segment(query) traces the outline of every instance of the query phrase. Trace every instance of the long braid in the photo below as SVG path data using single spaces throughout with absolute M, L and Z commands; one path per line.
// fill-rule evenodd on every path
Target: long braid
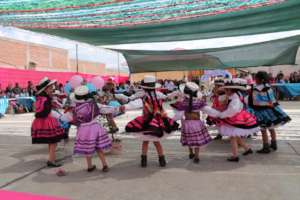
M 149 126 L 149 124 L 153 118 L 154 116 L 154 112 L 150 113 L 148 114 L 150 115 L 145 116 L 146 118 L 143 124 L 144 129 L 145 128 Z M 145 90 L 145 91 L 148 95 L 150 97 L 147 97 L 147 95 L 145 96 L 145 100 L 147 100 L 147 98 L 150 98 L 151 103 L 154 104 L 151 94 L 151 91 L 149 90 Z M 154 108 L 154 105 L 151 106 Z
M 188 111 L 191 112 L 192 112 L 193 96 L 193 95 L 191 92 L 189 95 L 189 106 Z
M 147 90 L 148 95 L 150 98 L 152 105 L 154 111 L 154 101 L 152 97 L 152 93 L 151 95 L 152 91 L 151 90 Z
M 157 99 L 157 95 L 155 91 L 154 90 L 154 94 L 155 100 L 159 109 L 160 109 L 161 112 L 162 110 L 162 106 L 160 104 L 159 100 Z
M 163 127 L 165 128 L 161 127 L 161 125 L 159 121 L 159 126 L 162 134 L 163 136 L 163 130 L 168 133 L 170 133 L 172 130 L 172 126 L 168 120 L 168 119 L 163 116 L 163 108 L 161 103 L 160 105 L 160 102 L 157 97 L 156 91 L 154 89 L 154 94 L 155 100 L 157 104 L 159 111 L 160 114 L 162 118 L 161 118 L 163 123 L 165 127 Z

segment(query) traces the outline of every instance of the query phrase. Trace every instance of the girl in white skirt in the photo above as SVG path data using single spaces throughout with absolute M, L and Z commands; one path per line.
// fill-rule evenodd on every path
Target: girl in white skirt
M 255 116 L 250 113 L 246 110 L 244 101 L 243 97 L 240 93 L 240 91 L 247 91 L 247 82 L 242 79 L 233 79 L 225 82 L 225 84 L 222 88 L 225 92 L 229 99 L 227 108 L 223 111 L 218 113 L 216 121 L 218 121 L 217 126 L 220 133 L 224 136 L 229 136 L 231 141 L 232 149 L 232 156 L 227 159 L 228 161 L 233 162 L 239 162 L 238 151 L 238 145 L 241 145 L 246 151 L 242 154 L 245 156 L 253 153 L 252 149 L 243 141 L 241 137 L 250 135 L 255 133 L 259 130 L 257 122 Z

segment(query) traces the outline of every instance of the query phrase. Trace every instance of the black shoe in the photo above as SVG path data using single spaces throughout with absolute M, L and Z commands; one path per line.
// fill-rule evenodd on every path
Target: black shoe
M 120 130 L 116 127 L 111 128 L 109 129 L 109 133 L 116 133 Z
M 193 161 L 196 165 L 197 164 L 200 162 L 200 159 L 195 157 Z
M 242 156 L 246 156 L 250 154 L 253 154 L 253 150 L 250 148 L 242 154 L 244 155 Z
M 262 154 L 268 154 L 272 151 L 270 151 L 270 147 L 268 143 L 264 143 L 263 146 L 263 148 L 257 151 L 257 153 Z
M 109 172 L 109 169 L 107 165 L 105 165 L 104 167 L 103 165 L 102 172 L 108 173 L 106 172 Z
M 255 151 L 259 154 L 269 154 L 271 152 L 270 149 L 271 148 L 267 148 L 263 147 L 263 148 L 257 151 Z
M 141 158 L 141 166 L 142 168 L 146 168 L 147 166 L 147 156 L 146 155 L 142 155 Z
M 270 148 L 272 148 L 275 152 L 277 149 L 277 142 L 275 141 L 271 141 L 271 143 Z
M 239 162 L 239 157 L 232 157 L 234 156 L 227 158 L 227 161 L 232 162 Z
M 160 156 L 159 157 L 159 163 L 160 167 L 165 167 L 166 166 L 166 162 L 165 157 L 164 155 Z
M 221 140 L 222 139 L 222 135 L 218 134 L 213 140 Z
M 191 153 L 189 155 L 189 159 L 193 159 L 195 156 L 195 154 Z
M 63 166 L 61 165 L 63 164 L 54 163 L 50 161 L 47 161 L 47 166 L 51 168 L 55 168 Z
M 88 171 L 86 172 L 93 172 L 96 168 L 96 166 L 94 165 L 86 170 Z

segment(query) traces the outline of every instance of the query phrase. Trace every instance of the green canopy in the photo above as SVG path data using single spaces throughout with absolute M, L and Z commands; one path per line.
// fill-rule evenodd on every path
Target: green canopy
M 300 29 L 300 0 L 211 0 L 207 1 L 199 0 L 84 0 L 70 0 L 66 1 L 58 0 L 45 0 L 41 1 L 33 0 L 7 0 L 5 1 L 0 1 L 0 24 L 6 26 L 12 26 L 30 30 L 59 36 L 95 45 L 105 45 L 131 43 L 177 41 L 232 36 L 248 35 L 253 34 L 284 31 Z
M 148 72 L 170 71 L 187 70 L 210 69 L 218 69 L 235 67 L 236 68 L 277 65 L 288 64 L 295 65 L 295 59 L 300 43 L 300 36 L 289 37 L 289 38 L 248 45 L 213 49 L 187 50 L 161 51 L 131 50 L 116 50 L 124 54 L 131 73 Z

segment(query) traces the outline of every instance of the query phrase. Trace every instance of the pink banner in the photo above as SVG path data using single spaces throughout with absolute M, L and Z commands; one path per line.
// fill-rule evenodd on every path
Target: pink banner
M 10 200 L 8 199 L 13 200 L 67 200 L 67 198 L 63 198 L 51 197 L 47 196 L 37 195 L 26 193 L 17 192 L 11 191 L 0 190 L 0 199 L 7 200 L 5 199 Z
M 77 74 L 80 75 L 88 81 L 93 77 L 98 75 L 96 75 L 79 73 L 69 72 L 50 72 L 44 71 L 22 70 L 18 69 L 2 68 L 0 66 L 0 83 L 3 90 L 10 82 L 14 85 L 17 81 L 21 87 L 26 87 L 28 81 L 32 81 L 35 86 L 43 77 L 47 76 L 50 79 L 54 79 L 58 80 L 59 83 L 61 83 L 65 84 L 72 76 Z M 124 82 L 128 80 L 128 76 L 110 76 L 106 75 L 101 77 L 105 80 L 106 80 L 111 77 L 113 77 L 115 82 Z

